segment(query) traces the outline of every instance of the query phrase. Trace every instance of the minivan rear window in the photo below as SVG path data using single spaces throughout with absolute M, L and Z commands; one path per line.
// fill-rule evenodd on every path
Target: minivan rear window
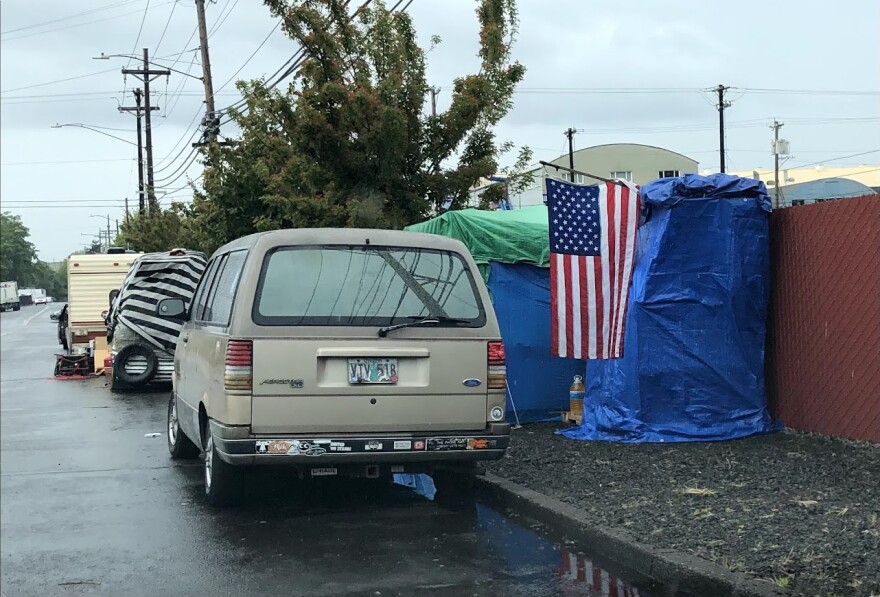
M 429 317 L 440 319 L 440 325 L 479 327 L 485 326 L 486 316 L 474 278 L 464 259 L 458 253 L 431 249 L 371 246 L 292 246 L 273 249 L 264 258 L 253 309 L 253 321 L 260 325 L 305 326 L 379 326 L 394 325 Z

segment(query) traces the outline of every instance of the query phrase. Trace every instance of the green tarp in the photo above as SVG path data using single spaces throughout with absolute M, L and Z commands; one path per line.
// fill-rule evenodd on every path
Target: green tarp
M 535 206 L 511 211 L 487 211 L 472 209 L 451 211 L 430 220 L 407 227 L 409 231 L 434 234 L 453 238 L 464 242 L 486 279 L 488 275 L 489 260 L 504 263 L 528 263 L 542 267 L 549 267 L 549 252 L 547 206 Z

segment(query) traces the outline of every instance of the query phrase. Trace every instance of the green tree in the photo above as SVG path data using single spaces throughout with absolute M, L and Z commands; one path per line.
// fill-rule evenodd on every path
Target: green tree
M 204 193 L 198 193 L 185 216 L 188 245 L 210 252 L 224 242 L 250 233 L 287 227 L 344 226 L 399 228 L 420 220 L 450 197 L 454 208 L 463 206 L 474 183 L 496 172 L 500 155 L 510 146 L 497 144 L 493 128 L 511 107 L 512 92 L 526 71 L 510 54 L 517 27 L 516 0 L 478 0 L 476 13 L 480 24 L 479 72 L 455 79 L 449 109 L 434 116 L 424 112 L 428 92 L 425 52 L 417 43 L 411 19 L 405 12 L 392 13 L 379 1 L 350 19 L 344 0 L 264 0 L 273 15 L 282 19 L 285 32 L 303 49 L 304 59 L 287 90 L 270 89 L 263 80 L 238 83 L 248 109 L 230 112 L 241 131 L 241 141 L 232 147 L 210 146 L 205 153 Z M 139 250 L 149 238 L 135 235 L 133 227 L 124 227 L 126 238 Z M 154 214 L 159 228 L 164 230 L 164 212 Z
M 21 221 L 20 217 L 5 212 L 0 215 L 0 280 L 5 281 L 16 281 L 20 287 L 44 288 L 49 296 L 65 298 L 67 291 L 66 261 L 57 273 L 46 263 L 37 259 L 35 247 L 29 239 L 29 230 Z
M 197 248 L 201 246 L 190 229 L 193 221 L 186 206 L 179 204 L 173 204 L 169 209 L 154 209 L 148 214 L 135 214 L 121 225 L 119 234 L 114 241 L 114 246 L 125 247 L 142 252 L 156 252 L 167 251 L 173 248 Z
M 26 286 L 35 280 L 35 273 L 36 251 L 34 246 L 29 240 L 29 229 L 23 225 L 20 217 L 4 211 L 0 216 L 0 277 L 4 281 L 17 281 L 20 286 Z

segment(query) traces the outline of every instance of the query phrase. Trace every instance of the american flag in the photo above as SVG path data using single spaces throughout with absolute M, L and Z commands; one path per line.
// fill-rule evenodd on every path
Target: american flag
M 648 597 L 646 593 L 642 593 L 634 586 L 610 574 L 596 565 L 587 557 L 575 555 L 563 549 L 561 553 L 562 557 L 562 578 L 572 583 L 574 590 L 570 591 L 563 589 L 559 594 L 564 595 L 590 595 L 606 597 Z
M 593 186 L 584 186 L 548 178 L 548 205 L 550 240 L 550 274 L 552 351 L 555 356 L 583 359 L 621 358 L 628 297 L 632 274 L 639 213 L 639 191 L 629 183 L 608 182 Z

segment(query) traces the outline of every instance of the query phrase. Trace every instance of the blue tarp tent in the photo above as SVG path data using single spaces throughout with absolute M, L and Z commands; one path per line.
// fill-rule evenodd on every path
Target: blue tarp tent
M 509 388 L 507 413 L 512 420 L 515 412 L 521 422 L 535 422 L 559 417 L 558 413 L 569 408 L 568 390 L 575 375 L 583 375 L 584 362 L 579 360 L 554 358 L 550 352 L 550 312 L 549 275 L 547 269 L 527 264 L 510 264 L 490 262 L 489 286 L 506 349 Z
M 764 347 L 769 290 L 768 195 L 762 182 L 719 174 L 708 177 L 695 175 L 657 180 L 641 188 L 647 219 L 639 228 L 636 259 L 626 323 L 623 358 L 589 361 L 586 370 L 587 389 L 582 426 L 562 432 L 570 438 L 635 442 L 726 440 L 772 430 L 764 392 Z
M 458 239 L 466 245 L 486 277 L 506 348 L 509 391 L 507 409 L 507 421 L 523 423 L 558 419 L 560 411 L 568 409 L 568 390 L 575 375 L 583 375 L 584 361 L 553 358 L 550 353 L 549 271 L 549 253 L 547 209 L 544 205 L 519 210 L 501 211 L 461 210 L 446 213 L 436 218 L 407 228 L 413 231 L 437 234 Z

